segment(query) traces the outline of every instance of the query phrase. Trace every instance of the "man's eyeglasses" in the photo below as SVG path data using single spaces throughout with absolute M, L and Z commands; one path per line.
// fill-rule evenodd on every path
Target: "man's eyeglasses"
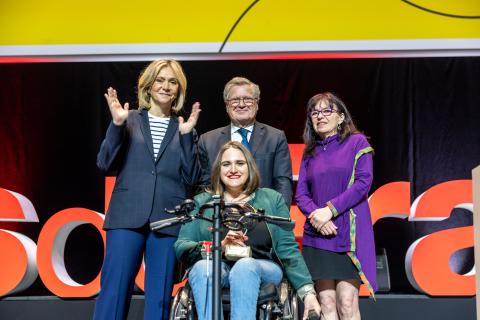
M 324 117 L 327 117 L 331 115 L 336 112 L 337 112 L 337 110 L 328 108 L 324 109 L 318 110 L 314 110 L 310 112 L 310 115 L 312 118 L 316 118 L 320 116 L 321 113 Z
M 255 102 L 257 100 L 256 98 L 248 97 L 240 97 L 236 98 L 233 98 L 226 101 L 232 106 L 235 107 L 241 106 L 240 105 L 243 100 L 243 103 L 247 106 L 252 106 Z

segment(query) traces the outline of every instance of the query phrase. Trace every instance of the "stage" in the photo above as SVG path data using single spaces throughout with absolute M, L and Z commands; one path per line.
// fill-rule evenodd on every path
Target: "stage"
M 402 320 L 406 319 L 415 320 L 433 319 L 438 320 L 449 320 L 453 319 L 464 320 L 475 320 L 475 298 L 456 297 L 437 297 L 433 298 L 423 295 L 378 294 L 375 300 L 361 297 L 360 304 L 363 320 Z M 61 320 L 67 319 L 74 320 L 83 320 L 92 318 L 95 299 L 61 299 L 55 296 L 37 296 L 33 297 L 11 297 L 0 300 L 0 319 L 25 320 L 38 319 Z M 133 296 L 128 320 L 143 320 L 143 308 L 144 302 L 142 294 Z

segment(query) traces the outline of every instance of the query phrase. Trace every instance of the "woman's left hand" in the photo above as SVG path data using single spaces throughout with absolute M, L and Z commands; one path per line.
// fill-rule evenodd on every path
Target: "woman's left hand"
M 318 231 L 329 221 L 330 221 L 333 216 L 333 214 L 331 210 L 326 206 L 327 207 L 317 209 L 312 212 L 309 216 L 308 218 L 313 227 Z
M 192 107 L 192 111 L 187 121 L 185 122 L 184 118 L 180 116 L 178 119 L 179 123 L 179 130 L 181 134 L 186 134 L 191 132 L 196 125 L 201 111 L 199 102 L 195 102 Z
M 318 230 L 316 230 L 322 234 L 322 235 L 327 236 L 332 235 L 336 236 L 337 234 L 337 227 L 331 220 L 326 223 Z

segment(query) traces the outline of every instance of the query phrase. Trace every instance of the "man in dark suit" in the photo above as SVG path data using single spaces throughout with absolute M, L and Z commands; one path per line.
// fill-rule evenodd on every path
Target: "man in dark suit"
M 266 187 L 274 189 L 282 194 L 287 204 L 290 205 L 293 185 L 291 162 L 288 144 L 284 132 L 255 120 L 258 109 L 258 104 L 260 97 L 260 89 L 256 84 L 245 78 L 235 77 L 225 85 L 223 96 L 226 106 L 226 110 L 232 122 L 228 125 L 208 132 L 201 135 L 198 143 L 199 155 L 203 174 L 202 183 L 207 185 L 210 181 L 210 170 L 221 146 L 231 140 L 242 142 L 252 153 L 260 172 L 261 178 L 261 187 Z

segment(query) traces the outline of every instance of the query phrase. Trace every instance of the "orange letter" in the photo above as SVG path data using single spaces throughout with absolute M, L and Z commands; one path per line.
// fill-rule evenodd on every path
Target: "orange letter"
M 36 246 L 35 242 L 21 233 L 0 229 L 0 252 L 4 253 L 2 259 L 2 272 L 0 272 L 0 296 L 6 295 L 22 291 L 28 288 L 35 280 L 38 274 L 36 263 Z M 25 197 L 15 192 L 0 188 L 0 221 L 38 222 L 38 218 L 35 210 L 31 202 Z
M 301 163 L 303 150 L 304 148 L 304 144 L 290 144 L 288 145 L 291 156 L 292 172 L 294 181 L 298 181 L 298 177 Z
M 102 225 L 104 220 L 104 215 L 88 209 L 80 208 L 70 208 L 58 212 L 51 217 L 45 224 L 38 238 L 38 246 L 37 261 L 39 274 L 44 284 L 51 292 L 60 297 L 90 297 L 98 293 L 100 288 L 100 274 L 88 284 L 84 285 L 75 282 L 69 275 L 65 267 L 64 260 L 64 250 L 66 241 L 71 231 L 80 225 L 90 223 L 94 225 L 99 231 L 102 236 L 105 245 L 105 233 L 102 229 Z
M 454 228 L 433 233 L 417 240 L 408 249 L 405 261 L 406 271 L 410 283 L 418 290 L 434 296 L 445 295 L 475 295 L 475 275 L 461 275 L 452 271 L 449 265 L 449 259 L 456 251 L 474 246 L 473 226 Z M 410 217 L 410 221 L 435 221 L 447 219 L 454 208 L 461 208 L 473 211 L 472 198 L 472 180 L 454 180 L 439 184 L 431 188 L 417 198 L 413 203 Z
M 410 207 L 410 183 L 406 181 L 402 181 L 398 182 L 392 182 L 382 186 L 373 193 L 369 198 L 369 204 L 372 220 L 372 226 L 379 220 L 386 217 L 405 218 L 409 217 Z

